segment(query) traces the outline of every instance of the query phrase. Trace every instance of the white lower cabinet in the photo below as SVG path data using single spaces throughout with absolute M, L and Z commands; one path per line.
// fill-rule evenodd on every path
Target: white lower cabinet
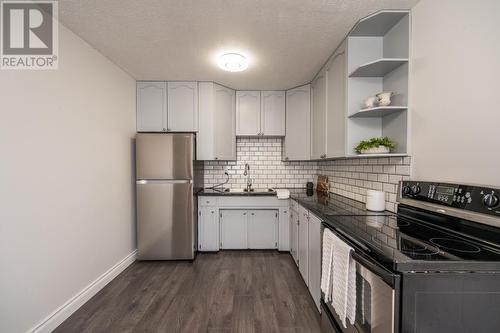
M 199 210 L 199 219 L 198 223 L 199 227 L 198 234 L 198 251 L 219 251 L 219 224 L 217 211 L 216 207 L 201 207 Z
M 319 311 L 320 311 L 321 283 L 321 220 L 310 212 L 304 207 L 299 205 L 298 210 L 298 246 L 298 262 L 299 270 Z
M 288 209 L 279 209 L 278 228 L 278 247 L 279 251 L 290 251 L 290 224 L 289 220 L 290 216 L 290 213 Z
M 309 257 L 308 252 L 308 243 L 309 239 L 308 232 L 309 214 L 308 210 L 301 206 L 299 206 L 299 212 L 298 245 L 298 254 L 299 270 L 305 282 L 309 287 L 308 262 Z
M 321 286 L 321 220 L 313 214 L 309 214 L 308 231 L 308 278 L 309 282 L 308 286 L 312 297 L 319 311 L 320 308 Z
M 198 196 L 198 250 L 208 252 L 223 249 L 277 249 L 281 251 L 290 251 L 290 245 L 289 200 L 280 200 L 272 196 L 248 196 Z
M 220 212 L 220 249 L 276 249 L 278 244 L 277 241 L 277 234 L 278 210 L 242 210 L 222 209 Z
M 298 264 L 298 231 L 299 223 L 298 214 L 297 210 L 293 209 L 290 209 L 289 219 L 290 237 L 290 252 L 296 264 Z
M 278 210 L 252 210 L 247 212 L 247 219 L 248 249 L 272 249 L 277 248 L 277 234 Z
M 247 210 L 220 210 L 220 249 L 248 249 L 247 236 Z

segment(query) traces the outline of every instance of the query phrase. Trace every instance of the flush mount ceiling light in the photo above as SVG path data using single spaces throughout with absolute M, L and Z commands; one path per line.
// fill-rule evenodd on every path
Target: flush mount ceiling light
M 248 67 L 248 61 L 246 57 L 241 54 L 237 53 L 226 53 L 219 56 L 217 63 L 220 68 L 226 71 L 233 72 L 240 72 L 246 70 Z

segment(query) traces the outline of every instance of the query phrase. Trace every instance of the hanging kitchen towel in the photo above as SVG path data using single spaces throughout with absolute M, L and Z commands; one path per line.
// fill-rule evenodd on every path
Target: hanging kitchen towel
M 341 320 L 344 327 L 347 328 L 346 319 L 347 319 L 354 325 L 356 305 L 356 272 L 355 263 L 351 256 L 352 248 L 334 234 L 333 236 L 333 253 L 332 260 L 333 264 L 332 275 L 332 305 Z
M 332 298 L 332 269 L 333 247 L 333 233 L 329 229 L 325 228 L 323 233 L 322 254 L 322 262 L 321 285 L 321 290 L 324 295 L 324 302 L 330 302 Z

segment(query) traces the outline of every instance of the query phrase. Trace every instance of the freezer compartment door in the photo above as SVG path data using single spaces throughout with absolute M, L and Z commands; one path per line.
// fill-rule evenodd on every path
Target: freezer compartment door
M 194 234 L 193 185 L 191 181 L 137 181 L 137 226 L 138 260 L 185 260 L 194 259 Z
M 138 133 L 136 139 L 136 176 L 138 180 L 147 179 L 193 179 L 193 164 L 194 134 L 166 134 Z

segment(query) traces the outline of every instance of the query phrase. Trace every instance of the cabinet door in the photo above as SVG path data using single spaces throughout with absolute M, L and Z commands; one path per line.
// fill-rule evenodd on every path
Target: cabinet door
M 255 136 L 260 135 L 261 131 L 260 126 L 260 91 L 237 91 L 236 96 L 236 136 Z
M 346 117 L 346 108 L 345 104 L 346 98 L 346 69 L 344 48 L 341 47 L 333 57 L 328 67 L 327 74 L 328 89 L 327 106 L 326 136 L 327 140 L 326 145 L 326 154 L 328 158 L 335 157 L 345 157 L 345 139 Z
M 317 159 L 324 158 L 326 154 L 326 116 L 327 96 L 326 92 L 327 88 L 327 80 L 325 71 L 323 69 L 314 80 L 312 84 L 312 99 L 311 132 L 311 159 Z
M 214 83 L 215 101 L 215 159 L 220 160 L 236 160 L 236 144 L 235 121 L 235 91 L 231 89 L 215 84 Z
M 310 149 L 311 145 L 310 143 L 311 136 L 310 131 L 311 101 L 310 97 L 311 89 L 310 84 L 289 90 L 286 93 L 286 133 L 284 141 L 284 152 L 283 157 L 285 161 L 300 160 L 309 160 L 311 156 Z
M 278 233 L 278 249 L 281 251 L 290 251 L 290 235 L 289 210 L 287 209 L 280 209 L 279 212 L 279 217 L 278 226 L 279 224 Z
M 196 132 L 198 129 L 198 95 L 197 82 L 168 82 L 168 92 L 167 96 L 168 100 L 168 125 L 167 129 L 170 131 L 185 132 Z
M 266 136 L 285 136 L 285 91 L 261 91 L 261 132 Z
M 199 211 L 198 232 L 198 247 L 200 251 L 219 251 L 219 225 L 217 215 L 217 211 L 216 207 L 201 207 Z
M 309 215 L 308 232 L 308 277 L 309 281 L 308 288 L 319 312 L 320 307 L 321 287 L 320 288 L 321 280 L 321 220 L 312 214 Z
M 293 258 L 296 264 L 298 263 L 298 228 L 299 224 L 298 217 L 298 212 L 292 209 L 290 211 L 289 221 L 290 227 L 290 251 Z
M 309 285 L 308 272 L 308 257 L 309 259 L 308 252 L 308 226 L 309 214 L 308 210 L 301 206 L 299 206 L 299 225 L 298 248 L 298 252 L 299 270 L 306 284 Z
M 220 244 L 220 249 L 248 249 L 247 238 L 247 210 L 220 210 L 220 237 L 221 235 Z
M 197 155 L 197 160 L 214 160 L 216 156 L 215 139 L 216 132 L 215 131 L 215 90 L 213 82 L 198 82 L 199 106 L 199 128 L 196 139 L 197 149 L 196 153 Z
M 137 117 L 137 132 L 159 132 L 166 131 L 167 125 L 167 97 L 166 82 L 137 82 L 137 103 L 136 107 Z
M 248 249 L 277 249 L 277 234 L 278 210 L 248 210 Z

